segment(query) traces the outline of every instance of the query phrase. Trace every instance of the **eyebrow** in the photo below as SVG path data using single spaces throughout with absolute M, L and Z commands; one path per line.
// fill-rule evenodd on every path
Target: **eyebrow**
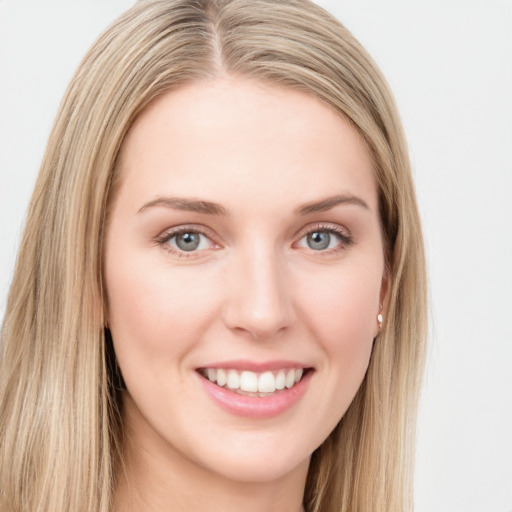
M 160 206 L 174 209 L 194 212 L 204 214 L 226 216 L 230 213 L 226 208 L 219 204 L 213 202 L 197 199 L 191 199 L 172 197 L 160 197 L 145 204 L 139 209 L 138 214 L 149 208 Z
M 370 208 L 364 200 L 356 196 L 349 194 L 342 194 L 333 196 L 317 201 L 307 203 L 295 209 L 294 212 L 299 215 L 307 215 L 312 213 L 323 212 L 331 209 L 339 205 L 346 204 L 357 205 L 369 210 Z
M 229 210 L 220 204 L 199 199 L 193 199 L 173 197 L 160 197 L 144 204 L 139 210 L 138 214 L 152 207 L 163 207 L 180 210 L 212 215 L 225 216 L 229 216 Z M 323 212 L 329 210 L 339 205 L 346 204 L 357 205 L 369 210 L 367 203 L 362 199 L 356 196 L 349 194 L 342 194 L 325 198 L 321 200 L 303 204 L 294 210 L 294 214 L 304 216 L 312 213 Z

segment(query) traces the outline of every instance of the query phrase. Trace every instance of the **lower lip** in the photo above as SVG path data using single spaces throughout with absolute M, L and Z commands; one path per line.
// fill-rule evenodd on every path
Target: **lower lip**
M 271 418 L 280 415 L 289 409 L 301 399 L 307 390 L 313 371 L 311 370 L 306 372 L 300 381 L 291 388 L 282 390 L 272 395 L 263 397 L 250 396 L 242 395 L 230 390 L 216 385 L 198 374 L 198 377 L 201 381 L 208 395 L 222 408 L 235 415 L 240 416 L 257 419 Z

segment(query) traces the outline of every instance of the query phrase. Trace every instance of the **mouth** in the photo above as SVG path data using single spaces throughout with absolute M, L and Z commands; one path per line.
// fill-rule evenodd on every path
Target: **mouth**
M 206 367 L 197 369 L 200 376 L 218 387 L 243 396 L 264 398 L 273 396 L 292 389 L 302 381 L 307 375 L 313 371 L 313 368 L 290 367 L 260 372 L 230 368 L 220 368 Z

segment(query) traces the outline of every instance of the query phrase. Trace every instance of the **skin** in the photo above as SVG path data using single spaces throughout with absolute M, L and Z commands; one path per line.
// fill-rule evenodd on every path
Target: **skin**
M 378 327 L 377 316 L 385 299 L 384 263 L 376 187 L 370 154 L 357 132 L 331 108 L 306 93 L 239 78 L 227 77 L 191 85 L 157 98 L 138 116 L 122 147 L 120 186 L 113 202 L 105 244 L 105 277 L 109 305 L 107 314 L 118 362 L 127 386 L 124 399 L 124 420 L 126 432 L 125 464 L 116 495 L 116 510 L 128 511 L 300 511 L 310 455 L 323 442 L 345 413 L 364 377 Z M 196 369 L 215 362 L 238 359 L 253 361 L 294 360 L 314 369 L 305 394 L 298 402 L 277 417 L 258 419 L 237 416 L 219 407 L 204 390 Z M 162 197 L 185 198 L 219 203 L 227 215 L 187 211 L 158 202 Z M 205 233 L 196 251 L 182 252 L 169 232 L 180 225 Z M 334 196 L 353 198 L 322 211 L 296 212 L 302 205 Z M 331 231 L 328 249 L 311 248 L 306 233 L 317 230 L 325 237 L 329 230 L 340 230 L 350 243 Z

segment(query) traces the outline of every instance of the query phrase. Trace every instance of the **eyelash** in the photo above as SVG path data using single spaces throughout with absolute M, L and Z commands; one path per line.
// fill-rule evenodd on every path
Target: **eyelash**
M 319 223 L 302 233 L 300 240 L 315 232 L 324 232 L 336 235 L 340 240 L 340 244 L 335 248 L 327 250 L 313 251 L 323 256 L 327 256 L 338 252 L 345 249 L 354 243 L 354 240 L 349 231 L 336 225 Z
M 180 250 L 170 246 L 168 242 L 175 237 L 185 233 L 196 233 L 204 236 L 214 245 L 218 245 L 212 238 L 210 234 L 196 225 L 182 226 L 165 232 L 156 239 L 156 243 L 169 252 L 179 257 L 191 258 L 199 256 L 200 251 L 195 250 L 189 252 Z M 345 249 L 354 243 L 354 239 L 348 231 L 336 225 L 318 224 L 309 228 L 301 234 L 299 241 L 311 234 L 317 232 L 324 232 L 335 235 L 339 238 L 340 242 L 339 246 L 333 249 L 326 250 L 312 251 L 321 255 L 329 255 Z
M 187 226 L 185 225 L 165 232 L 156 239 L 156 243 L 172 254 L 181 257 L 190 258 L 197 257 L 201 251 L 182 251 L 171 246 L 170 246 L 168 242 L 178 235 L 186 233 L 196 233 L 202 235 L 208 239 L 213 245 L 217 245 L 210 233 L 208 233 L 199 226 L 193 225 Z

